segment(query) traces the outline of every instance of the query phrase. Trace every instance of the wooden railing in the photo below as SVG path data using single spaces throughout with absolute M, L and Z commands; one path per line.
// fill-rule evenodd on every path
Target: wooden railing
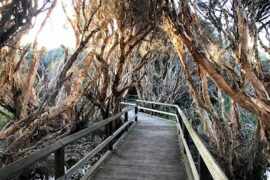
M 25 169 L 29 167 L 34 163 L 48 156 L 54 152 L 55 159 L 54 157 L 55 166 L 55 179 L 64 179 L 72 175 L 76 171 L 80 168 L 99 152 L 107 148 L 109 151 L 113 150 L 113 147 L 115 140 L 119 135 L 121 133 L 128 130 L 129 126 L 134 122 L 133 120 L 137 121 L 137 114 L 138 110 L 136 106 L 131 106 L 126 108 L 121 112 L 102 121 L 93 125 L 88 128 L 78 132 L 59 140 L 52 144 L 44 148 L 39 150 L 28 156 L 22 159 L 18 160 L 7 166 L 1 169 L 0 170 L 0 180 L 4 180 L 18 175 Z M 65 160 L 64 156 L 65 156 L 64 148 L 71 143 L 79 139 L 104 126 L 107 126 L 108 134 L 107 138 L 90 152 L 78 162 L 65 172 Z M 119 119 L 124 114 L 124 124 L 117 129 L 113 129 L 113 124 L 115 120 Z M 135 109 L 135 115 L 129 119 L 128 112 Z
M 190 124 L 187 119 L 185 115 L 182 111 L 178 105 L 147 101 L 143 100 L 135 100 L 139 110 L 144 110 L 145 112 L 150 111 L 152 115 L 156 113 L 175 117 L 176 121 L 177 130 L 179 135 L 181 146 L 182 151 L 186 157 L 189 171 L 193 179 L 197 180 L 208 179 L 209 176 L 216 180 L 229 180 L 213 157 L 196 132 Z M 195 164 L 191 151 L 190 153 L 190 147 L 192 141 L 198 151 L 198 160 Z M 165 109 L 172 108 L 174 109 L 174 112 L 170 112 L 158 110 L 155 106 L 159 106 Z M 142 105 L 147 105 L 151 107 L 149 108 L 145 107 Z
M 152 112 L 149 114 L 161 114 L 174 117 L 175 119 L 180 145 L 188 166 L 187 168 L 189 173 L 192 177 L 190 178 L 197 180 L 204 179 L 208 179 L 209 175 L 216 180 L 227 180 L 227 177 L 213 157 L 196 132 L 192 127 L 184 114 L 178 105 L 169 104 L 140 100 L 136 100 L 136 103 L 121 102 L 123 103 L 121 104 L 131 106 L 126 108 L 121 112 L 90 127 L 81 131 L 64 138 L 42 149 L 37 151 L 32 154 L 5 167 L 0 170 L 0 180 L 4 180 L 17 175 L 25 169 L 32 165 L 32 164 L 53 153 L 55 156 L 55 175 L 56 179 L 64 179 L 70 176 L 99 152 L 104 149 L 108 148 L 107 152 L 113 150 L 114 141 L 119 135 L 121 132 L 126 131 L 130 124 L 137 120 L 138 116 L 138 110 L 142 110 L 145 112 Z M 104 126 L 107 126 L 108 132 L 107 138 L 78 162 L 65 172 L 64 148 L 69 144 L 79 139 Z M 121 117 L 124 114 L 125 123 L 117 129 L 113 129 L 113 122 Z M 195 162 L 190 149 L 192 141 L 198 152 L 197 162 Z M 131 110 L 135 110 L 135 115 L 131 118 L 129 118 L 128 114 Z M 158 110 L 157 106 L 159 106 L 167 110 Z M 173 112 L 168 111 L 172 108 Z
M 137 102 L 135 101 L 139 98 L 138 97 L 137 95 L 132 95 L 128 94 L 123 98 L 124 102 Z

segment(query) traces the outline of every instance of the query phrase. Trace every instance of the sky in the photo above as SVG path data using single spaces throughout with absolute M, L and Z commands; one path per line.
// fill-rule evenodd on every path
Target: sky
M 40 48 L 44 47 L 48 49 L 52 49 L 60 47 L 61 44 L 71 48 L 75 46 L 75 37 L 72 29 L 68 22 L 62 9 L 61 1 L 57 1 L 56 7 L 54 8 L 52 13 L 46 24 L 43 29 L 40 33 L 37 40 L 38 44 L 38 48 Z M 28 34 L 25 35 L 22 39 L 21 43 L 22 45 L 27 44 L 33 42 L 33 41 L 42 21 L 43 21 L 44 18 L 46 14 L 44 13 L 38 16 L 36 20 L 36 24 L 34 25 L 33 29 L 30 30 Z

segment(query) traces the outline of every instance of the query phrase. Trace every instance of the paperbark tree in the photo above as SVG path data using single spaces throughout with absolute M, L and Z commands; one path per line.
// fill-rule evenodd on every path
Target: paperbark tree
M 270 122 L 269 77 L 262 69 L 262 60 L 258 51 L 265 51 L 269 60 L 269 44 L 270 4 L 265 0 L 252 1 L 228 0 L 216 1 L 188 0 L 176 1 L 172 0 L 130 1 L 118 0 L 114 1 L 106 0 L 100 1 L 72 0 L 71 15 L 70 7 L 66 7 L 67 1 L 62 1 L 63 9 L 76 37 L 76 50 L 69 50 L 63 46 L 64 52 L 62 59 L 51 64 L 49 68 L 45 69 L 36 87 L 33 82 L 38 79 L 36 75 L 40 55 L 34 55 L 29 67 L 24 68 L 26 73 L 21 71 L 27 50 L 35 51 L 35 44 L 24 49 L 17 60 L 15 50 L 6 47 L 1 49 L 0 104 L 15 112 L 17 119 L 12 120 L 0 133 L 0 139 L 13 138 L 6 152 L 16 154 L 16 149 L 28 146 L 32 148 L 50 138 L 45 138 L 34 145 L 26 144 L 34 133 L 38 133 L 40 129 L 49 127 L 53 134 L 51 138 L 68 134 L 75 122 L 76 108 L 80 106 L 80 114 L 87 115 L 96 105 L 104 118 L 119 111 L 119 107 L 122 96 L 129 88 L 137 86 L 140 96 L 145 98 L 144 91 L 156 83 L 148 78 L 157 76 L 147 74 L 146 69 L 151 69 L 164 75 L 158 79 L 164 83 L 170 78 L 171 83 L 165 85 L 172 90 L 170 101 L 175 101 L 183 89 L 180 76 L 174 68 L 180 69 L 180 65 L 175 63 L 175 59 L 180 59 L 187 84 L 187 88 L 192 96 L 197 108 L 198 113 L 210 146 L 215 147 L 213 151 L 229 176 L 233 179 L 250 177 L 257 166 L 264 166 L 269 163 L 270 133 Z M 40 11 L 35 4 L 29 6 L 21 1 L 3 1 L 1 9 L 5 8 L 4 14 L 0 19 L 3 30 L 0 30 L 0 45 L 7 44 L 17 46 L 14 40 L 18 41 L 34 15 Z M 173 45 L 179 57 L 175 58 L 170 58 L 168 62 L 159 62 L 154 55 L 155 51 L 144 47 L 152 46 L 151 33 L 153 29 L 161 30 L 157 26 L 162 28 Z M 242 112 L 246 112 L 255 116 L 256 126 L 247 142 L 243 140 L 244 123 L 242 119 Z M 158 85 L 161 96 L 155 95 L 156 100 L 162 100 L 168 90 Z M 55 77 L 46 79 L 46 70 Z M 14 26 L 19 29 L 14 31 Z M 30 18 L 25 21 L 26 16 Z M 243 143 L 247 146 L 241 147 Z
M 90 40 L 95 33 L 99 31 L 100 26 L 95 26 L 91 29 L 93 19 L 100 9 L 101 2 L 96 6 L 92 6 L 93 11 L 85 17 L 85 28 L 78 42 L 80 42 L 74 51 L 70 56 L 68 50 L 65 49 L 65 53 L 62 59 L 58 62 L 60 66 L 58 70 L 59 73 L 56 78 L 53 78 L 46 82 L 49 88 L 43 92 L 43 97 L 38 97 L 41 101 L 37 103 L 33 109 L 28 107 L 32 99 L 36 97 L 36 90 L 39 91 L 38 89 L 33 89 L 41 86 L 34 86 L 34 81 L 37 80 L 37 68 L 39 65 L 40 56 L 35 55 L 34 53 L 32 63 L 31 63 L 26 75 L 26 83 L 21 85 L 21 92 L 18 96 L 22 102 L 22 106 L 18 106 L 20 113 L 4 127 L 0 133 L 0 140 L 12 138 L 13 140 L 6 150 L 8 153 L 12 153 L 16 156 L 27 152 L 25 151 L 18 152 L 18 148 L 23 148 L 31 146 L 35 148 L 35 144 L 28 143 L 34 134 L 38 134 L 40 130 L 44 129 L 47 131 L 50 138 L 44 138 L 48 141 L 56 137 L 59 138 L 63 134 L 68 134 L 72 128 L 77 122 L 74 122 L 76 113 L 75 108 L 82 95 L 81 92 L 83 88 L 83 83 L 85 83 L 86 75 L 93 59 L 91 53 L 85 53 L 85 49 L 86 49 Z M 63 99 L 59 98 L 62 92 L 67 92 L 65 97 Z M 35 41 L 32 48 L 32 52 L 36 51 Z M 73 63 L 78 62 L 82 64 L 82 66 L 78 67 Z M 51 11 L 50 10 L 44 22 L 44 23 L 49 16 Z M 16 77 L 21 75 L 19 71 Z M 23 59 L 25 54 L 20 57 Z M 64 88 L 70 89 L 67 91 Z M 61 100 L 56 101 L 56 98 Z
M 253 170 L 256 166 L 255 159 L 261 155 L 269 159 L 269 145 L 270 139 L 269 134 L 270 130 L 269 121 L 270 115 L 269 96 L 267 87 L 263 77 L 263 73 L 260 67 L 261 61 L 258 55 L 259 48 L 265 48 L 267 53 L 268 47 L 264 45 L 260 39 L 264 33 L 269 34 L 265 28 L 269 26 L 269 3 L 265 1 L 242 1 L 236 0 L 231 2 L 225 1 L 193 1 L 186 0 L 178 2 L 178 7 L 171 1 L 165 1 L 164 4 L 165 15 L 163 19 L 163 26 L 168 35 L 175 47 L 181 59 L 182 64 L 185 66 L 184 70 L 189 83 L 189 88 L 197 104 L 201 118 L 206 127 L 211 123 L 214 134 L 210 135 L 215 141 L 219 154 L 220 161 L 225 165 L 228 174 L 233 178 L 243 177 L 246 178 L 255 174 Z M 255 114 L 257 121 L 257 128 L 260 134 L 258 138 L 256 132 L 254 133 L 255 137 L 251 144 L 252 148 L 238 154 L 239 136 L 241 129 L 241 125 L 237 116 L 238 105 Z M 210 99 L 209 82 L 213 82 L 217 90 L 216 97 L 221 113 L 219 114 Z M 190 69 L 187 62 L 187 55 L 193 60 L 196 66 L 195 74 L 189 73 Z M 230 108 L 226 110 L 224 102 L 225 94 L 229 101 Z M 194 74 L 199 80 L 199 84 L 193 80 Z M 264 161 L 259 164 L 265 166 L 268 161 Z M 261 141 L 259 147 L 257 141 Z M 243 169 L 240 174 L 239 169 Z
M 133 18 L 130 12 L 129 7 L 124 1 L 117 1 L 113 2 L 109 1 L 104 1 L 103 14 L 100 14 L 100 23 L 108 24 L 108 28 L 103 28 L 100 32 L 96 34 L 95 39 L 90 44 L 91 48 L 90 50 L 95 57 L 93 68 L 89 74 L 93 82 L 85 92 L 85 97 L 95 106 L 99 109 L 103 118 L 106 118 L 112 114 L 116 114 L 120 109 L 120 104 L 123 94 L 130 88 L 136 85 L 140 78 L 135 79 L 134 75 L 147 61 L 151 53 L 146 52 L 140 57 L 136 57 L 138 54 L 136 50 L 138 49 L 141 43 L 153 29 L 153 24 L 147 24 L 143 26 L 139 26 L 137 22 Z M 110 16 L 105 18 L 107 12 L 111 12 Z
M 151 49 L 153 55 L 150 59 L 150 62 L 140 69 L 139 73 L 142 75 L 145 74 L 141 80 L 136 87 L 137 94 L 139 99 L 143 99 L 160 102 L 169 103 L 179 103 L 184 106 L 185 103 L 188 103 L 186 99 L 187 95 L 186 83 L 182 73 L 182 67 L 179 62 L 179 58 L 177 54 L 174 50 L 173 46 L 167 38 L 166 34 L 159 30 L 152 33 L 151 43 L 147 42 L 142 46 L 146 48 L 149 45 L 148 49 Z

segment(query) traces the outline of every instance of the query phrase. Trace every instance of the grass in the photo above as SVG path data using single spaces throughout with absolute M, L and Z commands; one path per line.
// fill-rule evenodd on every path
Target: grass
M 10 119 L 7 117 L 0 114 L 0 127 L 3 127 Z
M 9 119 L 10 121 L 13 117 L 13 114 L 12 113 L 8 111 L 4 108 L 0 106 L 0 128 L 2 127 L 9 122 Z

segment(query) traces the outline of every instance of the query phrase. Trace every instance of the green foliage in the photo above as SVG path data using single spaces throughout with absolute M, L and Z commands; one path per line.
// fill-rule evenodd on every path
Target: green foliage
M 205 135 L 206 132 L 205 132 L 203 123 L 202 122 L 200 119 L 200 117 L 196 109 L 196 105 L 194 104 L 192 104 L 190 108 L 189 107 L 190 111 L 189 115 L 188 120 L 197 131 L 200 135 Z
M 9 120 L 13 118 L 13 114 L 7 111 L 2 107 L 0 105 L 0 128 L 4 126 L 5 124 L 9 122 Z
M 222 96 L 224 100 L 224 102 L 225 112 L 228 113 L 229 113 L 231 105 L 230 107 L 230 101 L 228 96 L 224 95 Z M 222 115 L 221 107 L 219 103 L 220 102 L 215 101 L 217 102 L 213 103 L 213 106 L 219 117 L 223 116 Z
M 11 119 L 7 117 L 7 116 L 0 114 L 0 128 L 4 126 L 4 125 Z
M 240 107 L 239 106 L 238 111 L 239 118 L 241 125 L 241 138 L 245 141 L 251 141 L 252 138 L 256 130 L 256 124 L 257 126 L 256 120 L 256 116 L 252 113 Z

